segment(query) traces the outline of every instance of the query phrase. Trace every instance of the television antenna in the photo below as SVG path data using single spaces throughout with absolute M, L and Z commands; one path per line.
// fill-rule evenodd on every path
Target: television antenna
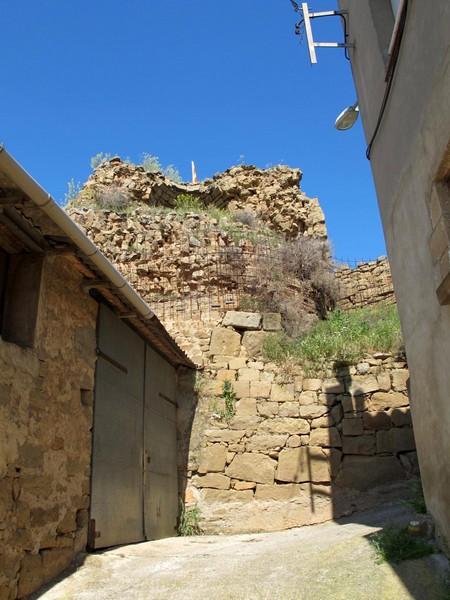
M 302 15 L 302 20 L 296 24 L 296 34 L 301 35 L 302 24 L 303 25 L 307 40 L 311 65 L 317 64 L 316 47 L 341 48 L 345 48 L 345 57 L 349 59 L 348 48 L 355 48 L 354 44 L 347 42 L 348 37 L 346 16 L 349 10 L 336 10 L 317 12 L 310 12 L 307 2 L 302 2 L 301 7 L 293 0 L 291 0 L 294 10 Z M 330 17 L 331 16 L 338 16 L 342 19 L 344 28 L 344 42 L 315 42 L 313 36 L 311 21 L 316 18 Z

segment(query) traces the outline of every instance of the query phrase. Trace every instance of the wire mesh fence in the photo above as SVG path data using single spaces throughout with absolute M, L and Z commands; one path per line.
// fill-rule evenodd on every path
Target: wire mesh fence
M 235 239 L 234 245 L 206 245 L 194 248 L 188 255 L 177 254 L 175 250 L 166 259 L 155 264 L 151 252 L 141 252 L 139 259 L 118 265 L 119 269 L 145 299 L 162 321 L 184 319 L 192 320 L 208 318 L 211 313 L 223 313 L 228 310 L 250 309 L 257 304 L 258 295 L 263 293 L 269 269 L 282 272 L 282 262 L 286 260 L 286 250 L 280 242 L 263 234 L 250 239 Z M 395 302 L 389 265 L 385 257 L 369 261 L 351 261 L 333 257 L 329 262 L 329 269 L 334 275 L 338 285 L 337 306 L 345 310 L 355 307 L 371 304 Z M 285 285 L 295 297 L 295 282 L 285 280 Z

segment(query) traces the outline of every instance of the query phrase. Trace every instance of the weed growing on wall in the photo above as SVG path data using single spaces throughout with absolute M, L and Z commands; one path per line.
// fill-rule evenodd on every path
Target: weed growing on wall
M 228 421 L 234 417 L 236 412 L 236 402 L 237 398 L 235 393 L 232 388 L 232 381 L 227 380 L 222 383 L 222 393 L 217 395 L 217 399 L 223 400 L 223 408 L 219 408 L 217 405 L 217 401 L 213 400 L 210 407 L 213 412 L 220 418 Z
M 200 512 L 198 507 L 193 508 L 187 510 L 184 502 L 180 499 L 181 505 L 181 511 L 178 529 L 178 534 L 181 536 L 188 536 L 199 535 L 202 533 L 201 529 L 199 525 L 200 519 Z
M 427 514 L 427 509 L 424 497 L 423 488 L 421 482 L 417 482 L 413 484 L 412 489 L 415 495 L 413 499 L 403 500 L 401 503 L 410 507 L 413 508 L 416 513 L 423 514 Z
M 116 212 L 120 212 L 126 209 L 130 205 L 130 200 L 127 194 L 122 189 L 117 186 L 112 186 L 103 189 L 97 193 L 96 203 L 98 207 L 104 210 L 111 210 Z
M 403 345 L 399 319 L 396 305 L 373 308 L 358 308 L 345 313 L 338 310 L 330 312 L 327 319 L 314 323 L 310 330 L 295 338 L 290 338 L 284 334 L 268 336 L 264 345 L 264 354 L 267 359 L 282 362 L 287 359 L 294 360 L 301 364 L 309 374 L 319 374 L 323 368 L 324 361 L 332 361 L 343 364 L 352 364 L 362 359 L 370 353 L 377 352 L 398 352 L 403 350 Z
M 92 169 L 93 170 L 94 170 L 102 163 L 106 162 L 110 160 L 112 155 L 109 153 L 104 153 L 100 152 L 90 159 L 90 165 Z
M 82 187 L 80 182 L 75 183 L 73 177 L 68 183 L 68 190 L 64 197 L 64 204 L 66 204 L 75 200 L 80 192 Z
M 377 556 L 377 562 L 393 562 L 397 563 L 406 560 L 415 559 L 430 555 L 434 553 L 434 548 L 420 537 L 409 532 L 407 526 L 401 527 L 390 526 L 370 536 L 369 540 Z

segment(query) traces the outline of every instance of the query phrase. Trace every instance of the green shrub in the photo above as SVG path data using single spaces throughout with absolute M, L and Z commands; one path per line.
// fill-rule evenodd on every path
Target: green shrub
M 149 172 L 155 173 L 156 172 L 162 172 L 162 167 L 159 161 L 159 158 L 151 155 L 147 153 L 143 153 L 141 156 L 141 164 L 144 169 Z
M 73 177 L 68 183 L 68 190 L 64 197 L 64 204 L 75 201 L 82 188 L 82 186 L 80 182 L 75 183 Z
M 93 171 L 94 170 L 102 163 L 107 161 L 111 159 L 111 154 L 109 153 L 104 153 L 100 152 L 90 159 L 90 165 Z
M 176 197 L 174 201 L 174 208 L 177 213 L 183 216 L 190 212 L 199 213 L 205 211 L 205 206 L 198 197 L 192 196 L 188 194 L 181 194 Z
M 198 506 L 192 509 L 186 510 L 184 502 L 180 499 L 181 505 L 181 511 L 179 524 L 178 529 L 178 534 L 181 536 L 188 536 L 199 535 L 202 533 L 201 529 L 199 525 L 200 517 L 200 512 Z
M 178 169 L 175 168 L 174 165 L 168 165 L 165 169 L 164 167 L 163 173 L 167 178 L 175 182 L 182 182 L 182 179 L 179 173 Z
M 96 199 L 96 203 L 98 207 L 104 210 L 111 210 L 117 212 L 123 212 L 130 204 L 130 199 L 128 195 L 117 186 L 112 186 L 103 189 L 97 193 Z
M 420 537 L 409 532 L 407 525 L 401 528 L 393 526 L 389 526 L 384 529 L 370 536 L 369 540 L 376 553 L 379 562 L 393 562 L 397 563 L 406 560 L 415 559 L 430 555 L 434 553 L 434 548 Z
M 266 358 L 280 362 L 288 359 L 292 359 L 301 364 L 309 374 L 319 373 L 322 369 L 324 360 L 334 361 L 338 364 L 352 364 L 364 358 L 367 354 L 375 352 L 397 352 L 403 349 L 400 325 L 396 306 L 382 306 L 375 308 L 358 308 L 345 313 L 339 310 L 331 311 L 325 320 L 315 322 L 309 331 L 296 338 L 290 338 L 284 334 L 268 336 L 264 345 L 264 353 Z

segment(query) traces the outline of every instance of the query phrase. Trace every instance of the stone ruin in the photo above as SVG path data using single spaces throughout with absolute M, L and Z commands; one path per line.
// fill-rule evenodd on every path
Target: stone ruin
M 273 235 L 293 241 L 301 236 L 327 241 L 324 215 L 316 199 L 308 199 L 299 188 L 301 171 L 282 166 L 261 170 L 251 166 L 234 167 L 199 184 L 176 184 L 162 175 L 115 159 L 98 167 L 68 211 L 157 313 L 175 339 L 202 370 L 196 392 L 198 402 L 189 442 L 189 466 L 180 476 L 186 488 L 186 509 L 196 506 L 200 511 L 203 530 L 229 532 L 273 530 L 319 522 L 360 510 L 405 492 L 405 482 L 419 474 L 407 394 L 408 372 L 404 356 L 376 355 L 344 368 L 330 364 L 322 377 L 308 377 L 299 366 L 280 366 L 263 360 L 262 347 L 265 336 L 281 327 L 279 314 L 241 312 L 248 278 L 255 275 L 255 258 L 261 250 L 274 252 Z M 395 300 L 386 258 L 352 268 L 336 266 L 334 275 L 339 284 L 338 305 L 344 309 Z M 123 212 L 100 206 L 99 199 L 112 187 L 128 199 L 129 209 Z M 198 199 L 209 211 L 176 211 L 176 198 L 182 195 Z M 234 414 L 223 417 L 224 382 L 233 395 Z

